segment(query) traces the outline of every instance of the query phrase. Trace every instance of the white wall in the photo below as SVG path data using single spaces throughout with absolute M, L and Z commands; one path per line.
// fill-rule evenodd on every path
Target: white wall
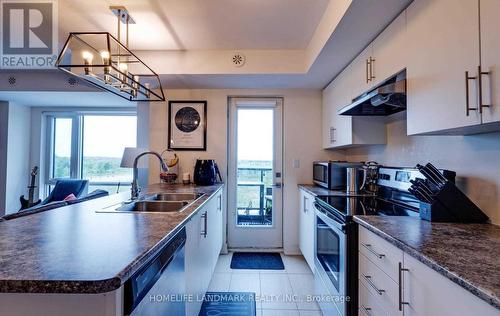
M 0 101 L 0 216 L 5 215 L 6 187 L 7 159 L 7 150 L 8 128 L 8 102 Z
M 3 201 L 0 207 L 0 210 L 6 214 L 18 211 L 20 207 L 19 197 L 24 194 L 27 198 L 27 188 L 29 181 L 29 173 L 30 169 L 29 165 L 30 149 L 30 132 L 31 112 L 29 107 L 11 102 L 3 105 L 4 109 L 3 114 L 2 124 L 7 124 L 2 127 L 2 142 L 7 142 L 2 144 L 3 162 L 0 166 L 4 175 L 3 186 Z
M 227 174 L 227 100 L 229 96 L 278 96 L 284 98 L 284 161 L 283 168 L 284 181 L 283 208 L 284 216 L 283 231 L 284 249 L 286 253 L 299 253 L 298 244 L 298 220 L 299 198 L 297 183 L 312 183 L 312 161 L 318 159 L 343 158 L 343 154 L 324 151 L 321 147 L 321 92 L 314 90 L 165 90 L 167 100 L 207 100 L 208 131 L 207 136 L 207 152 L 178 152 L 180 159 L 180 172 L 193 172 L 194 161 L 198 158 L 210 158 L 216 160 L 226 180 Z M 150 104 L 150 149 L 157 151 L 161 151 L 167 147 L 168 137 L 168 103 L 161 103 L 155 102 Z M 158 182 L 159 166 L 157 162 L 150 159 L 150 183 Z M 294 169 L 292 163 L 294 159 L 300 159 L 300 168 Z
M 441 168 L 457 171 L 457 184 L 490 218 L 493 223 L 500 225 L 500 133 L 494 133 L 470 136 L 406 136 L 405 112 L 391 120 L 387 125 L 388 133 L 388 144 L 384 146 L 374 146 L 354 148 L 346 151 L 350 160 L 374 160 L 380 163 L 392 166 L 408 166 L 413 167 L 418 163 L 430 162 Z

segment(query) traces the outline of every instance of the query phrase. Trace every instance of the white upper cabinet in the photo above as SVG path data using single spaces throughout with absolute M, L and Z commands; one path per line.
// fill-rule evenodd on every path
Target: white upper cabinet
M 351 146 L 381 144 L 386 144 L 386 129 L 384 117 L 356 117 L 339 115 L 338 111 L 352 102 L 352 98 L 370 88 L 366 83 L 366 77 L 359 71 L 361 63 L 356 63 L 352 62 L 327 88 L 323 89 L 323 115 L 330 115 L 327 117 L 323 117 L 323 138 L 324 148 L 337 148 Z M 366 49 L 365 52 L 357 57 L 360 62 L 364 57 L 368 56 L 372 49 Z M 358 93 L 354 89 L 358 88 Z M 364 86 L 361 85 L 365 82 Z
M 478 110 L 477 93 L 477 79 L 465 80 L 467 70 L 470 77 L 475 77 L 479 63 L 479 31 L 478 0 L 416 0 L 407 9 L 406 15 L 407 21 L 407 57 L 407 83 L 408 87 L 407 102 L 407 131 L 409 135 L 416 134 L 439 132 L 480 124 L 481 118 Z M 467 103 L 470 110 L 466 110 Z
M 482 77 L 483 83 L 483 99 L 482 104 L 491 106 L 482 108 L 482 115 L 483 123 L 490 123 L 500 121 L 500 38 L 499 34 L 500 30 L 500 20 L 499 16 L 500 8 L 500 1 L 496 0 L 480 0 L 481 50 L 482 72 L 490 72 Z
M 355 58 L 349 66 L 351 69 L 351 90 L 353 94 L 350 99 L 354 98 L 370 89 L 373 85 L 375 78 L 373 72 L 373 63 L 375 62 L 373 56 L 373 47 L 371 43 Z
M 323 114 L 327 116 L 323 118 L 323 122 L 324 148 L 332 148 L 344 146 L 352 144 L 352 117 L 346 116 L 341 116 L 337 114 L 337 110 L 347 105 L 351 102 L 351 86 L 349 81 L 350 79 L 350 69 L 346 68 L 328 87 L 323 90 Z
M 384 80 L 397 73 L 406 67 L 407 58 L 406 37 L 406 13 L 403 12 L 374 40 L 373 45 L 372 70 L 373 84 L 376 85 Z

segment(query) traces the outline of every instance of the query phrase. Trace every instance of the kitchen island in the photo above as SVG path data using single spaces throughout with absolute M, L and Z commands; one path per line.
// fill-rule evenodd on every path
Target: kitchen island
M 49 298 L 55 300 L 53 305 L 62 306 L 61 300 L 85 302 L 90 297 L 104 298 L 109 311 L 113 304 L 121 304 L 120 300 L 123 284 L 164 246 L 174 234 L 187 224 L 211 200 L 222 191 L 223 184 L 202 187 L 192 186 L 158 184 L 150 186 L 143 191 L 147 194 L 172 192 L 181 193 L 204 193 L 201 197 L 180 212 L 160 213 L 116 212 L 97 212 L 103 209 L 119 205 L 130 198 L 130 193 L 122 193 L 19 218 L 0 223 L 0 314 L 4 315 L 9 302 L 17 298 L 28 304 L 26 293 L 35 301 Z M 121 312 L 104 313 L 115 316 Z

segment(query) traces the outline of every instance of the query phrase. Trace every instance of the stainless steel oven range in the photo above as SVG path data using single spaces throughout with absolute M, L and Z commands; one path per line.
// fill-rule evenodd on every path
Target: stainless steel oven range
M 317 196 L 315 200 L 316 228 L 315 249 L 315 287 L 317 298 L 324 315 L 347 316 L 358 315 L 357 296 L 358 286 L 358 226 L 353 220 L 354 215 L 412 216 L 419 216 L 418 209 L 419 201 L 407 191 L 411 185 L 410 181 L 418 177 L 423 178 L 422 174 L 416 169 L 383 167 L 378 170 L 377 195 L 368 194 Z M 454 181 L 455 172 L 441 171 L 449 180 Z

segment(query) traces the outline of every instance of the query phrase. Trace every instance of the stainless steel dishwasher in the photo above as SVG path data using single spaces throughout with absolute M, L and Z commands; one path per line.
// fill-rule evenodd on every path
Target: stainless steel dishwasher
M 184 247 L 186 240 L 186 231 L 183 227 L 179 232 L 177 232 L 161 250 L 126 282 L 124 286 L 124 311 L 125 315 L 141 316 L 156 315 L 185 315 L 185 302 L 184 298 L 185 290 L 185 262 Z

